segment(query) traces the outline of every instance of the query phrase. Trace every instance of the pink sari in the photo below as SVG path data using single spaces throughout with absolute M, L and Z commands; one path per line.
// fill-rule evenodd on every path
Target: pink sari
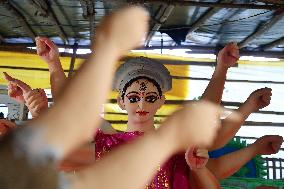
M 189 169 L 187 163 L 186 164 L 184 153 L 182 153 L 173 156 L 166 162 L 162 165 L 157 165 L 157 173 L 152 180 L 145 188 L 152 189 L 189 189 L 189 179 L 188 181 Z M 136 131 L 134 132 L 124 132 L 113 134 L 105 134 L 99 130 L 95 137 L 95 141 L 96 157 L 98 160 L 103 157 L 104 154 L 110 151 L 117 146 L 135 139 L 144 133 Z

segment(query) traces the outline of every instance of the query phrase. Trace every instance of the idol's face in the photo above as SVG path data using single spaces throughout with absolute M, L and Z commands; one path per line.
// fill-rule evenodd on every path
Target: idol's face
M 127 111 L 128 115 L 128 119 L 133 121 L 136 122 L 144 122 L 154 118 L 154 116 L 159 108 L 163 105 L 164 101 L 164 97 L 159 95 L 159 92 L 156 86 L 151 82 L 146 79 L 139 79 L 135 81 L 126 89 L 124 97 L 121 102 L 121 107 L 122 107 Z

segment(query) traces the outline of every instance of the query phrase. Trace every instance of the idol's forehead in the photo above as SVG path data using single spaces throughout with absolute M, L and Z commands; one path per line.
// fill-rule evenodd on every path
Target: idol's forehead
M 126 92 L 126 93 L 133 92 L 131 91 L 140 93 L 143 92 L 148 92 L 146 93 L 152 92 L 157 93 L 159 92 L 157 88 L 154 83 L 150 81 L 146 78 L 142 78 L 138 79 L 134 81 L 127 87 Z

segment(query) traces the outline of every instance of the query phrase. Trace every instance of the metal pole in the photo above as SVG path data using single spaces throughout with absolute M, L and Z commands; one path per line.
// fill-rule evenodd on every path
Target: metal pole
M 70 66 L 68 75 L 69 79 L 72 75 L 74 71 L 74 67 L 76 58 L 76 54 L 78 47 L 78 43 L 74 43 L 73 48 L 73 52 L 70 64 Z

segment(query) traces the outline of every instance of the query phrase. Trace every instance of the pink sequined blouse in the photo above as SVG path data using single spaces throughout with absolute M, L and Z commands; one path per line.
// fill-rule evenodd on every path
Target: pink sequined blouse
M 152 189 L 189 189 L 189 180 L 188 182 L 189 169 L 185 160 L 184 152 L 183 154 L 177 154 L 172 157 L 165 163 L 161 166 L 157 165 L 157 173 L 152 180 L 145 188 Z M 103 157 L 104 154 L 108 152 L 113 148 L 128 141 L 130 141 L 144 134 L 138 131 L 132 132 L 124 132 L 113 134 L 105 134 L 99 130 L 95 137 L 95 141 L 96 157 L 98 160 Z

